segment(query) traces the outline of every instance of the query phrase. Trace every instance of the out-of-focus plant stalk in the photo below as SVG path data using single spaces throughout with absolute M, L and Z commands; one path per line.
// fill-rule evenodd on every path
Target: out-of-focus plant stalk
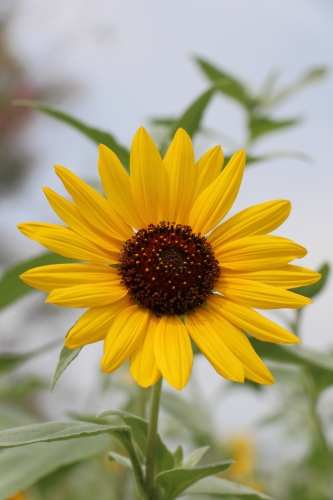
M 312 423 L 317 435 L 318 440 L 326 457 L 328 474 L 327 475 L 327 482 L 330 492 L 333 492 L 333 479 L 332 475 L 333 465 L 333 457 L 324 432 L 322 421 L 319 415 L 317 410 L 318 396 L 316 391 L 312 377 L 308 372 L 304 370 L 303 375 L 303 386 L 306 393 L 309 399 L 310 416 Z
M 154 385 L 152 389 L 150 409 L 149 420 L 147 449 L 146 466 L 146 474 L 145 487 L 147 496 L 147 500 L 155 500 L 155 473 L 156 451 L 157 430 L 158 426 L 158 419 L 162 385 L 162 376 L 159 381 Z

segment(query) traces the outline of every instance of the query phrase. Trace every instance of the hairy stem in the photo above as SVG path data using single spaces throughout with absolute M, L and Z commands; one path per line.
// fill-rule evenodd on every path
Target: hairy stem
M 146 474 L 145 487 L 147 496 L 147 500 L 155 500 L 155 474 L 156 452 L 156 444 L 157 436 L 158 420 L 162 383 L 162 376 L 159 381 L 154 385 L 152 389 L 150 409 L 149 419 L 147 448 L 146 467 Z

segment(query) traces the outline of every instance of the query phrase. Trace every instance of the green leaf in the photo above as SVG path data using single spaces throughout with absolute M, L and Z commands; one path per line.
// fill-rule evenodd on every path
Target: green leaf
M 77 357 L 80 352 L 82 348 L 82 347 L 72 350 L 64 346 L 61 351 L 60 354 L 59 359 L 53 378 L 51 385 L 51 392 L 52 392 L 54 388 L 56 383 L 62 374 L 72 361 Z
M 318 392 L 333 384 L 333 354 L 316 351 L 299 345 L 282 345 L 263 342 L 250 338 L 251 343 L 259 356 L 265 359 L 280 363 L 285 363 L 300 366 L 307 370 L 312 376 Z
M 324 263 L 318 271 L 322 276 L 319 281 L 311 285 L 309 285 L 301 287 L 295 289 L 291 289 L 292 292 L 297 293 L 304 296 L 309 298 L 313 298 L 315 296 L 323 290 L 327 282 L 328 276 L 329 278 L 330 268 L 328 263 Z
M 198 97 L 175 122 L 171 130 L 171 137 L 173 137 L 177 129 L 180 128 L 184 128 L 191 138 L 192 138 L 199 129 L 204 112 L 209 104 L 212 97 L 216 91 L 216 88 L 212 88 L 207 91 Z
M 223 70 L 200 58 L 195 58 L 195 61 L 203 72 L 211 82 L 213 82 L 220 92 L 236 100 L 248 109 L 252 109 L 256 105 L 256 101 L 244 83 L 229 74 Z
M 76 439 L 70 442 L 58 442 L 51 445 L 44 443 L 28 445 L 22 448 L 9 449 L 0 453 L 0 500 L 5 500 L 20 491 L 25 490 L 33 485 L 42 478 L 62 467 L 70 465 L 87 459 L 103 452 L 105 445 L 105 439 L 101 436 Z
M 173 500 L 183 491 L 194 483 L 201 479 L 221 472 L 227 470 L 234 461 L 232 460 L 190 468 L 182 468 L 170 470 L 162 472 L 156 476 L 156 484 L 165 490 L 165 497 L 169 500 Z
M 217 498 L 228 499 L 235 497 L 239 500 L 273 500 L 272 498 L 265 494 L 242 485 L 225 479 L 210 477 L 201 480 L 187 489 L 184 493 L 188 495 L 211 495 Z
M 60 264 L 74 261 L 50 252 L 46 252 L 38 256 L 15 265 L 9 268 L 2 276 L 0 280 L 0 309 L 8 305 L 21 297 L 27 293 L 36 290 L 25 283 L 18 277 L 26 271 L 32 268 L 52 264 Z
M 109 133 L 89 126 L 69 115 L 46 104 L 40 102 L 27 100 L 16 100 L 12 103 L 16 106 L 24 106 L 33 108 L 61 121 L 69 125 L 82 133 L 94 142 L 98 144 L 103 144 L 111 149 L 117 156 L 127 171 L 129 171 L 129 152 L 126 148 L 119 144 L 117 140 Z
M 91 423 L 77 422 L 63 422 L 51 422 L 31 425 L 23 427 L 19 427 L 11 429 L 7 429 L 0 432 L 0 448 L 7 448 L 43 442 L 49 442 L 65 440 L 74 438 L 91 436 L 108 433 L 118 437 L 125 433 L 128 433 L 130 429 L 126 426 L 100 425 Z
M 198 448 L 191 453 L 183 460 L 182 467 L 186 468 L 190 468 L 196 466 L 197 464 L 208 450 L 211 447 L 207 446 L 202 447 Z
M 294 119 L 280 120 L 275 120 L 269 117 L 265 117 L 263 116 L 259 117 L 251 114 L 249 118 L 248 125 L 249 130 L 250 134 L 250 139 L 253 141 L 259 138 L 260 136 L 286 128 L 294 126 L 300 122 L 300 120 L 295 118 Z
M 265 103 L 267 106 L 271 107 L 290 97 L 295 93 L 299 91 L 304 87 L 310 84 L 322 79 L 327 76 L 329 71 L 326 67 L 320 67 L 311 69 L 303 75 L 296 81 L 279 92 Z
M 181 445 L 177 445 L 179 446 L 177 447 L 173 454 L 174 460 L 174 467 L 177 468 L 181 466 L 183 461 L 183 449 Z
M 162 144 L 160 148 L 162 156 L 164 155 L 168 146 L 170 141 L 174 136 L 178 128 L 184 128 L 192 139 L 199 130 L 203 115 L 212 97 L 217 90 L 213 87 L 198 97 L 185 111 L 180 117 L 174 120 L 168 119 L 157 119 L 153 120 L 153 124 L 164 125 L 170 125 L 166 139 Z
M 130 427 L 133 438 L 137 444 L 143 456 L 146 456 L 147 446 L 148 425 L 147 421 L 130 413 L 122 411 L 112 410 L 110 411 L 106 411 L 99 415 L 99 418 L 103 418 L 111 416 L 119 416 L 124 422 L 124 423 Z M 170 469 L 174 467 L 174 457 L 170 450 L 166 446 L 158 433 L 156 448 L 156 468 L 157 472 Z
M 108 455 L 108 460 L 110 461 L 114 461 L 126 468 L 130 470 L 133 470 L 133 467 L 131 462 L 129 458 L 123 455 L 121 455 L 115 452 L 109 452 Z

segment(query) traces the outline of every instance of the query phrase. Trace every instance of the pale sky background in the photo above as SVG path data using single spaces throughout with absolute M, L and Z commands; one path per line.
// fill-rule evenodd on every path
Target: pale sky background
M 34 81 L 42 84 L 72 81 L 80 86 L 79 93 L 61 104 L 63 108 L 90 124 L 109 130 L 125 145 L 129 145 L 136 130 L 141 124 L 149 127 L 149 117 L 178 114 L 209 85 L 191 60 L 194 55 L 200 55 L 259 89 L 270 70 L 281 71 L 280 82 L 287 84 L 312 66 L 333 66 L 333 2 L 329 0 L 144 0 L 99 1 L 83 0 L 18 0 L 7 38 L 14 53 L 25 66 Z M 333 142 L 332 75 L 324 81 L 309 87 L 282 107 L 276 117 L 302 116 L 305 120 L 298 128 L 261 140 L 257 148 L 258 153 L 290 149 L 304 152 L 314 160 L 309 164 L 296 160 L 282 160 L 258 165 L 248 170 L 232 213 L 251 205 L 272 199 L 290 199 L 293 206 L 291 217 L 277 233 L 303 244 L 310 252 L 301 265 L 317 268 L 325 261 L 332 261 L 333 195 Z M 13 260 L 40 253 L 42 249 L 19 234 L 15 227 L 21 221 L 57 221 L 40 190 L 44 185 L 62 191 L 53 169 L 52 164 L 63 164 L 88 180 L 97 175 L 97 148 L 77 133 L 49 118 L 36 114 L 31 127 L 25 136 L 26 147 L 35 157 L 35 167 L 19 196 L 5 198 L 0 202 L 1 217 L 0 228 L 12 242 Z M 63 337 L 78 316 L 77 311 L 67 311 L 52 322 L 49 317 L 35 318 L 29 312 L 31 303 L 43 303 L 42 293 L 20 301 L 21 312 L 16 305 L 3 312 L 0 319 L 7 347 L 24 325 L 21 347 L 27 349 L 32 345 L 40 345 L 50 338 Z M 82 406 L 95 381 L 102 346 L 85 348 L 63 377 L 53 395 L 46 394 L 43 404 L 52 405 L 56 400 L 59 408 L 74 409 L 71 398 L 75 392 Z M 333 345 L 332 318 L 332 283 L 306 312 L 303 331 L 304 344 L 321 349 Z M 272 392 L 258 397 L 240 389 L 228 398 L 228 412 L 220 411 L 219 418 L 223 431 L 251 426 L 272 399 Z M 204 123 L 232 137 L 238 145 L 243 145 L 243 117 L 237 105 L 225 98 L 216 97 L 206 114 Z M 204 380 L 212 391 L 220 383 L 220 378 L 203 359 L 195 365 L 196 378 Z M 41 358 L 41 365 L 51 376 L 57 359 L 57 353 Z M 212 144 L 207 141 L 196 145 L 198 154 Z M 52 306 L 40 305 L 41 310 L 50 312 Z

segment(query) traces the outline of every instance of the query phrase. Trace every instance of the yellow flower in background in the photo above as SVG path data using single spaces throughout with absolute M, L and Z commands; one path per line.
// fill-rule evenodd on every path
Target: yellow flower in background
M 268 369 L 254 351 L 244 331 L 263 341 L 278 343 L 300 342 L 294 335 L 252 309 L 298 308 L 311 303 L 311 299 L 292 293 L 287 289 L 314 283 L 321 277 L 318 273 L 289 264 L 295 259 L 306 255 L 306 249 L 288 239 L 267 234 L 279 227 L 289 215 L 291 206 L 288 201 L 279 200 L 263 203 L 246 209 L 220 224 L 234 203 L 241 184 L 245 163 L 245 151 L 236 152 L 222 171 L 223 155 L 220 147 L 213 147 L 195 163 L 191 139 L 183 129 L 178 130 L 163 160 L 156 146 L 144 128 L 140 128 L 134 137 L 130 157 L 130 177 L 125 171 L 116 155 L 105 146 L 100 145 L 99 172 L 106 198 L 65 168 L 56 166 L 56 172 L 74 202 L 68 201 L 47 187 L 44 191 L 51 206 L 67 226 L 41 223 L 26 223 L 18 225 L 21 232 L 52 251 L 82 262 L 76 264 L 50 265 L 29 270 L 21 276 L 26 283 L 50 294 L 46 301 L 62 307 L 88 308 L 68 334 L 64 344 L 71 349 L 104 340 L 104 355 L 101 361 L 103 372 L 113 372 L 129 358 L 131 375 L 143 388 L 155 384 L 162 375 L 170 385 L 179 390 L 187 384 L 192 369 L 193 357 L 191 338 L 219 374 L 230 380 L 241 382 L 246 378 L 262 384 L 272 384 L 274 380 Z
M 26 499 L 26 495 L 22 492 L 20 492 L 7 499 L 8 500 L 24 500 Z

